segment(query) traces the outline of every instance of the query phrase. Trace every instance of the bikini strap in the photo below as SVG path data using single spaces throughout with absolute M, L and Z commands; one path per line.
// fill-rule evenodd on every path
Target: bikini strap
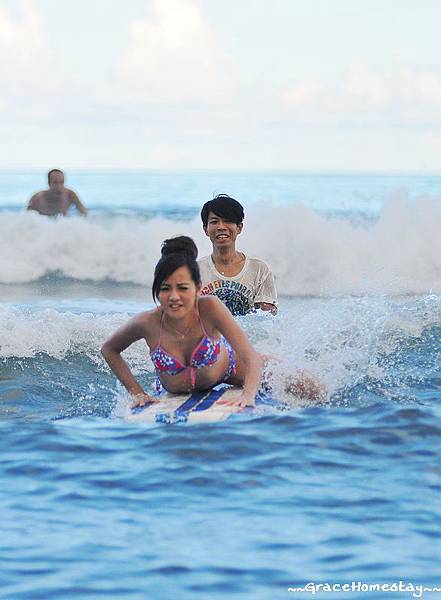
M 161 311 L 161 317 L 159 333 L 159 337 L 157 345 L 157 347 L 159 347 L 161 346 L 162 336 L 163 325 L 164 315 L 164 311 Z
M 204 326 L 201 318 L 200 315 L 199 311 L 197 311 L 199 321 L 202 331 L 207 339 L 209 337 L 207 333 Z

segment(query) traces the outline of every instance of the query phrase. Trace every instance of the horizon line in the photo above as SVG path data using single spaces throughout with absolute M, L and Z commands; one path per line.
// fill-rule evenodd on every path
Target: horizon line
M 338 175 L 343 176 L 351 176 L 355 175 L 364 176 L 397 176 L 401 175 L 406 176 L 441 176 L 441 170 L 380 169 L 376 170 L 345 169 L 272 169 L 268 168 L 262 169 L 208 169 L 180 168 L 176 169 L 160 168 L 155 168 L 151 169 L 138 167 L 98 167 L 94 168 L 86 167 L 76 167 L 71 166 L 60 169 L 64 172 L 70 172 L 90 174 L 104 173 L 109 174 L 113 173 L 118 174 L 126 173 L 139 174 L 149 174 L 180 175 L 191 174 L 198 175 L 217 174 L 240 175 L 252 174 L 255 175 L 269 175 L 273 174 L 282 175 L 293 175 L 304 176 L 313 175 L 334 176 Z M 21 174 L 48 173 L 48 167 L 1 167 L 0 174 L 12 174 L 21 173 Z

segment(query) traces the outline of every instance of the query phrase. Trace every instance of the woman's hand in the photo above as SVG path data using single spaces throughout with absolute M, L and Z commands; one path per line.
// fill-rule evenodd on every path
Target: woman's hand
M 135 399 L 131 406 L 132 409 L 138 407 L 142 407 L 152 403 L 159 403 L 160 399 L 149 395 L 149 394 L 144 393 L 140 393 L 135 395 Z
M 243 391 L 239 396 L 233 399 L 227 400 L 229 399 L 220 399 L 215 403 L 219 405 L 230 406 L 237 406 L 239 410 L 243 410 L 246 406 L 255 407 L 256 405 L 254 396 Z

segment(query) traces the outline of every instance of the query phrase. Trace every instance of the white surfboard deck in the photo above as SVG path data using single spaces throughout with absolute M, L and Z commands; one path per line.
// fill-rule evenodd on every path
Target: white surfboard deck
M 226 400 L 233 399 L 241 394 L 243 388 L 223 385 L 219 385 L 212 389 L 204 391 L 198 391 L 188 394 L 177 394 L 165 393 L 160 396 L 160 402 L 150 404 L 144 407 L 132 409 L 126 417 L 126 421 L 142 423 L 199 423 L 218 422 L 223 421 L 239 411 L 238 406 L 230 406 L 220 405 L 215 402 L 221 398 Z

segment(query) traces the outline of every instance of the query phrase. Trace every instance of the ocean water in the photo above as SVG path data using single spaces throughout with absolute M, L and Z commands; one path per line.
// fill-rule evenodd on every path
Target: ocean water
M 22 210 L 31 193 L 45 186 L 39 173 L 0 173 L 0 513 L 2 517 L 0 552 L 0 597 L 9 600 L 90 598 L 275 599 L 290 597 L 355 598 L 441 598 L 441 592 L 420 589 L 440 587 L 441 515 L 441 176 L 365 175 L 190 173 L 68 173 L 67 185 L 76 190 L 91 212 L 87 218 L 50 219 Z M 245 204 L 246 220 L 239 248 L 267 260 L 275 275 L 281 303 L 278 317 L 255 314 L 238 319 L 257 348 L 280 359 L 274 370 L 274 406 L 218 424 L 141 426 L 127 423 L 119 415 L 128 398 L 102 361 L 98 350 L 105 339 L 131 315 L 153 305 L 149 288 L 162 239 L 183 233 L 193 236 L 203 255 L 210 250 L 197 215 L 202 202 L 224 191 Z M 328 391 L 325 400 L 316 405 L 285 395 L 283 376 L 301 367 L 322 380 Z M 138 342 L 125 353 L 131 367 L 147 388 L 154 383 L 146 347 Z M 288 592 L 309 583 L 353 584 L 351 592 Z M 364 592 L 362 585 L 401 583 L 401 592 Z

